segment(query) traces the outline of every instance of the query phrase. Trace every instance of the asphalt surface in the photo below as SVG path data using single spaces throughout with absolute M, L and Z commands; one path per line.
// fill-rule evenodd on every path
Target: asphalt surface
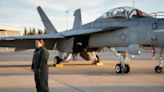
M 158 60 L 151 60 L 151 54 L 143 54 L 139 57 L 137 57 L 133 60 L 129 62 L 131 69 L 131 71 L 127 74 L 116 74 L 114 70 L 116 64 L 118 63 L 117 58 L 110 53 L 106 52 L 100 53 L 100 57 L 104 58 L 106 59 L 102 60 L 104 64 L 103 66 L 95 66 L 91 65 L 91 61 L 86 61 L 80 58 L 79 57 L 77 61 L 72 61 L 68 63 L 64 63 L 64 67 L 54 67 L 52 66 L 53 62 L 53 57 L 56 53 L 57 52 L 50 51 L 49 70 L 49 82 L 50 92 L 164 92 L 164 70 L 163 72 L 159 74 L 155 73 L 154 68 L 158 62 L 156 61 Z M 0 92 L 35 92 L 35 88 L 34 77 L 33 73 L 30 68 L 31 63 L 32 53 L 33 50 L 27 50 L 29 51 L 17 52 L 6 52 L 0 53 Z M 108 59 L 108 58 L 112 58 L 113 59 Z

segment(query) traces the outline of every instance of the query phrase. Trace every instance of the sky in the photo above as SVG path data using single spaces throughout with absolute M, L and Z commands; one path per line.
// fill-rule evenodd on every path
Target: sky
M 42 23 L 39 15 L 36 8 L 37 6 L 41 6 L 51 21 L 54 25 L 58 32 L 59 31 L 60 32 L 66 30 L 68 26 L 68 30 L 69 29 L 73 28 L 72 27 L 74 16 L 73 18 L 73 13 L 75 9 L 81 8 L 82 19 L 82 23 L 84 24 L 95 20 L 96 18 L 100 16 L 105 12 L 113 8 L 123 6 L 133 6 L 133 0 L 5 0 L 0 0 L 0 27 L 10 27 L 22 29 L 22 31 L 25 26 L 28 30 L 31 26 L 31 28 L 35 28 L 44 29 L 44 27 Z M 157 12 L 160 11 L 164 11 L 164 0 L 134 0 L 136 2 L 135 3 L 134 7 L 139 9 L 147 13 Z M 68 25 L 67 24 L 67 17 L 68 19 Z M 68 13 L 65 12 L 68 11 Z

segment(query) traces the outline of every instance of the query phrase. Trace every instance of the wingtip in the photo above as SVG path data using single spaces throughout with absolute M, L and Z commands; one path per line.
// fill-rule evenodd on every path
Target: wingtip
M 41 6 L 38 6 L 37 9 L 41 8 Z

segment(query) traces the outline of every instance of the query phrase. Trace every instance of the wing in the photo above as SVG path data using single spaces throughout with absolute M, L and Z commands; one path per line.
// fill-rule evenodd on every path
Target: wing
M 50 34 L 40 35 L 35 35 L 21 36 L 5 37 L 0 37 L 0 47 L 15 47 L 17 49 L 30 49 L 35 48 L 35 40 L 39 39 L 43 39 L 44 40 L 46 44 L 45 45 L 46 48 L 51 50 L 53 49 L 55 44 L 58 39 L 64 38 L 64 36 L 60 34 L 56 34 L 58 33 L 54 34 Z
M 73 36 L 84 35 L 89 35 L 103 32 L 109 31 L 113 31 L 121 29 L 128 28 L 126 27 L 116 26 L 118 27 L 114 27 L 100 28 L 86 29 L 75 30 L 67 31 L 68 32 L 63 32 L 62 34 L 67 37 Z

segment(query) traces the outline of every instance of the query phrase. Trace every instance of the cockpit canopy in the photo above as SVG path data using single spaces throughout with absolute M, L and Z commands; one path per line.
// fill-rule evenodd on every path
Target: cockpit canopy
M 101 15 L 98 19 L 107 18 L 126 18 L 141 17 L 147 17 L 145 16 L 149 17 L 151 16 L 137 9 L 130 7 L 117 7 L 119 8 L 115 8 L 108 11 L 103 14 L 102 13 L 102 17 Z

